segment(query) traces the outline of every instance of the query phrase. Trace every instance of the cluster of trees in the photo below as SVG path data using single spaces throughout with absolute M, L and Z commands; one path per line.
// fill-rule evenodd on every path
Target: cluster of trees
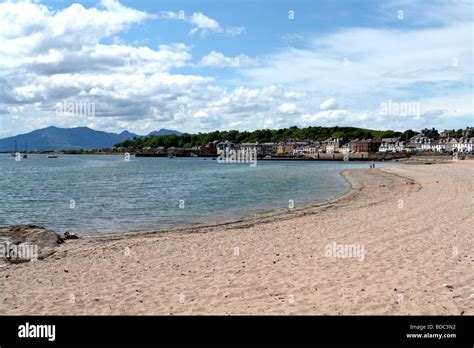
M 347 141 L 355 138 L 376 139 L 395 137 L 401 136 L 403 139 L 412 137 L 416 132 L 409 130 L 402 132 L 393 131 L 389 130 L 385 131 L 381 131 L 352 127 L 313 127 L 299 128 L 293 125 L 293 127 L 275 130 L 266 129 L 251 131 L 253 132 L 245 131 L 241 132 L 236 130 L 224 131 L 215 131 L 207 133 L 190 134 L 184 133 L 179 136 L 174 134 L 168 135 L 142 137 L 124 141 L 114 145 L 117 147 L 127 147 L 135 149 L 166 147 L 177 147 L 190 148 L 196 146 L 203 146 L 212 141 L 217 140 L 223 141 L 228 140 L 235 143 L 256 142 L 262 143 L 265 142 L 282 142 L 289 138 L 316 140 L 321 141 L 331 137 L 342 138 Z
M 451 129 L 453 130 L 449 131 L 449 137 L 455 138 L 459 138 L 462 137 L 463 129 L 457 129 L 459 130 Z

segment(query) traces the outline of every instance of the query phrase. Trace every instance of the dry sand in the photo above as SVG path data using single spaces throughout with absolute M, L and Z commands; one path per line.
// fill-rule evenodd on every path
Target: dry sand
M 56 254 L 44 260 L 0 268 L 0 314 L 456 314 L 474 315 L 474 278 L 473 187 L 474 161 L 459 161 L 451 164 L 413 165 L 367 170 L 352 170 L 344 173 L 354 187 L 348 194 L 331 202 L 256 221 L 176 232 L 90 237 L 68 241 L 60 247 Z M 325 246 L 333 242 L 340 244 L 358 244 L 364 247 L 364 257 L 327 257 Z

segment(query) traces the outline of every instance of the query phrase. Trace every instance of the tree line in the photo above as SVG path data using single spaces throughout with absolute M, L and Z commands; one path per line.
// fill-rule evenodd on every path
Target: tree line
M 157 136 L 137 137 L 115 144 L 114 147 L 126 147 L 136 149 L 164 147 L 176 147 L 189 148 L 197 146 L 203 146 L 215 140 L 224 141 L 228 140 L 235 143 L 258 142 L 258 143 L 271 142 L 277 143 L 286 141 L 287 138 L 306 139 L 317 141 L 322 141 L 332 137 L 344 139 L 345 142 L 355 138 L 364 139 L 376 139 L 398 137 L 402 137 L 402 139 L 408 139 L 417 133 L 411 130 L 401 132 L 389 130 L 383 131 L 352 127 L 313 127 L 299 128 L 295 126 L 276 130 L 266 129 L 251 131 L 239 131 L 235 130 L 223 131 L 215 131 L 207 133 L 200 133 L 194 134 L 184 133 L 179 136 L 174 134 Z

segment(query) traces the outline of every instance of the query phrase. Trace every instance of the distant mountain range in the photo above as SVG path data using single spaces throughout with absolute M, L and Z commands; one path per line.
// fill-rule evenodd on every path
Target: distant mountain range
M 28 151 L 41 150 L 73 150 L 102 148 L 111 147 L 115 144 L 128 139 L 138 138 L 144 136 L 125 131 L 118 133 L 120 134 L 94 130 L 87 127 L 65 128 L 60 128 L 52 126 L 45 128 L 36 130 L 26 134 L 21 134 L 16 136 L 0 139 L 0 151 L 15 151 L 15 139 L 17 144 L 17 150 L 21 152 L 25 150 L 26 143 Z M 156 136 L 172 134 L 181 135 L 181 132 L 165 129 L 161 129 L 158 131 L 154 131 L 148 134 Z
M 175 134 L 179 136 L 183 133 L 174 130 L 162 129 L 158 130 L 160 131 L 153 131 L 148 134 L 148 136 L 157 136 L 168 135 Z

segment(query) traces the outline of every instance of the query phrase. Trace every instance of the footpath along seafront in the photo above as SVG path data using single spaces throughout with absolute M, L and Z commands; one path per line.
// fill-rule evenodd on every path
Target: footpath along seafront
M 11 264 L 0 268 L 0 313 L 5 314 L 455 314 L 474 315 L 473 232 L 473 161 L 458 161 L 453 163 L 425 165 L 408 165 L 378 169 L 354 169 L 343 173 L 353 186 L 348 193 L 331 201 L 279 215 L 275 214 L 241 222 L 161 233 L 146 232 L 142 233 L 84 237 L 61 244 L 53 255 L 34 262 Z

